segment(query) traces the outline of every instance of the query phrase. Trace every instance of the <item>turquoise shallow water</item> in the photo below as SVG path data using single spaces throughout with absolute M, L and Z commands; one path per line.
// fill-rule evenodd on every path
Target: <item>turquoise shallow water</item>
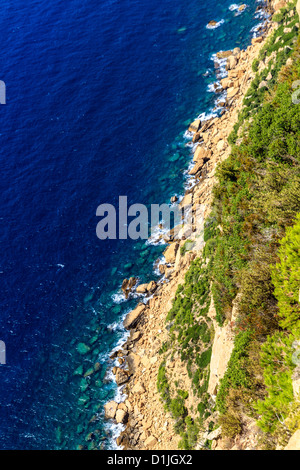
M 105 380 L 109 353 L 124 336 L 120 320 L 138 301 L 133 298 L 125 303 L 119 293 L 123 277 L 138 276 L 143 283 L 155 278 L 152 265 L 165 248 L 129 240 L 100 242 L 96 236 L 96 209 L 100 203 L 116 204 L 120 195 L 128 195 L 128 203 L 161 203 L 184 191 L 185 173 L 192 158 L 183 136 L 189 120 L 212 109 L 216 97 L 207 88 L 216 80 L 212 55 L 218 51 L 248 46 L 252 34 L 250 30 L 260 22 L 254 15 L 258 3 L 251 0 L 245 12 L 239 16 L 229 9 L 231 2 L 214 0 L 207 3 L 175 1 L 117 0 L 79 0 L 46 2 L 36 0 L 26 3 L 17 0 L 13 3 L 2 1 L 0 18 L 1 58 L 1 76 L 7 86 L 7 106 L 1 106 L 1 249 L 2 255 L 0 271 L 2 277 L 0 339 L 5 341 L 7 349 L 7 365 L 0 368 L 0 447 L 4 449 L 71 449 L 79 447 L 112 447 L 111 429 L 103 423 L 103 404 L 116 395 L 115 383 Z M 222 22 L 217 29 L 207 30 L 206 25 L 212 19 Z M 87 345 L 85 355 L 77 349 L 80 343 Z M 89 375 L 96 362 L 96 371 Z

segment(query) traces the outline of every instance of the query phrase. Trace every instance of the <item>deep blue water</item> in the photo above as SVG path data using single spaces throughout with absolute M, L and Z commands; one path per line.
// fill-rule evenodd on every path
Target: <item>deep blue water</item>
M 131 241 L 99 241 L 96 236 L 96 207 L 103 202 L 117 205 L 119 195 L 127 195 L 130 203 L 160 203 L 168 201 L 172 195 L 183 191 L 184 175 L 191 157 L 184 145 L 183 135 L 188 121 L 211 108 L 215 97 L 207 91 L 207 85 L 215 79 L 211 53 L 239 46 L 244 47 L 250 43 L 250 29 L 259 22 L 253 16 L 258 3 L 248 0 L 248 10 L 237 17 L 228 9 L 232 2 L 227 0 L 212 0 L 206 3 L 195 0 L 51 0 L 2 0 L 0 10 L 0 77 L 7 85 L 7 106 L 0 106 L 1 204 L 1 241 L 0 340 L 6 341 L 7 365 L 0 366 L 0 449 L 73 448 L 103 444 L 110 447 L 102 417 L 102 404 L 115 395 L 114 383 L 103 383 L 108 354 L 123 334 L 122 329 L 108 330 L 107 325 L 117 323 L 137 300 L 118 304 L 113 301 L 124 277 L 135 275 L 146 281 L 153 279 L 152 265 L 164 248 Z M 82 365 L 84 373 L 98 361 L 102 368 L 87 380 L 72 373 Z M 217 30 L 207 30 L 204 26 L 213 19 L 226 21 Z M 90 352 L 82 357 L 75 348 L 82 341 L 90 347 Z M 91 431 L 95 434 L 94 445 L 84 439 Z M 202 77 L 208 69 L 211 77 Z

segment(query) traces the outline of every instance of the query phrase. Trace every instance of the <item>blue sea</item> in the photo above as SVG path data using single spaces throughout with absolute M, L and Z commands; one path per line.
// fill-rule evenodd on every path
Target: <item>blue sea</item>
M 191 153 L 184 136 L 188 123 L 202 113 L 209 114 L 214 107 L 215 94 L 208 91 L 216 76 L 212 54 L 237 47 L 245 48 L 250 43 L 254 27 L 262 20 L 254 14 L 259 2 L 247 0 L 247 9 L 239 16 L 229 0 L 188 0 L 51 0 L 2 0 L 0 8 L 0 79 L 6 83 L 7 105 L 0 105 L 1 203 L 0 339 L 6 343 L 7 365 L 0 365 L 0 449 L 73 449 L 113 448 L 116 429 L 103 421 L 103 404 L 116 396 L 117 390 L 107 371 L 111 366 L 108 355 L 124 337 L 122 318 L 137 302 L 136 297 L 125 301 L 120 288 L 124 277 L 135 276 L 145 283 L 158 277 L 153 271 L 154 262 L 162 255 L 165 246 L 130 240 L 100 241 L 96 235 L 96 211 L 99 204 L 108 203 L 118 207 L 119 196 L 128 196 L 128 202 L 145 204 L 169 202 L 171 196 L 183 194 Z M 221 23 L 214 29 L 205 28 L 211 19 Z M 86 346 L 86 354 L 81 354 L 77 346 L 82 343 Z M 89 375 L 96 362 L 97 371 Z

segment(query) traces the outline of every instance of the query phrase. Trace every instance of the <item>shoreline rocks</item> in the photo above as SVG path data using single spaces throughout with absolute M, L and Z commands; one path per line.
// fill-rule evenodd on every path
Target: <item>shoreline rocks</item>
M 264 40 L 255 41 L 244 51 L 237 50 L 224 52 L 228 67 L 228 77 L 221 80 L 222 89 L 227 90 L 226 107 L 227 111 L 219 117 L 202 122 L 198 119 L 192 122 L 188 128 L 194 143 L 198 143 L 194 155 L 195 165 L 190 174 L 194 176 L 201 174 L 201 179 L 185 195 L 179 207 L 192 206 L 193 210 L 200 204 L 202 211 L 202 220 L 196 231 L 190 234 L 193 241 L 191 251 L 186 253 L 180 248 L 185 244 L 184 240 L 177 240 L 169 245 L 164 252 L 166 264 L 161 266 L 161 271 L 168 281 L 160 286 L 153 284 L 153 292 L 148 283 L 137 286 L 136 292 L 141 294 L 156 293 L 146 304 L 140 304 L 128 314 L 124 321 L 124 327 L 130 331 L 130 337 L 120 350 L 114 354 L 114 358 L 123 357 L 124 363 L 116 372 L 124 382 L 127 399 L 116 407 L 111 401 L 105 407 L 105 416 L 113 416 L 126 425 L 126 430 L 117 438 L 117 443 L 126 449 L 177 450 L 180 437 L 174 433 L 172 416 L 165 411 L 156 387 L 157 378 L 160 362 L 159 351 L 168 339 L 168 331 L 165 324 L 165 319 L 171 307 L 178 285 L 184 282 L 185 275 L 193 259 L 202 251 L 204 244 L 203 233 L 204 221 L 209 213 L 212 199 L 212 189 L 215 182 L 215 169 L 218 163 L 226 159 L 231 152 L 227 139 L 236 121 L 243 98 L 255 74 L 252 70 L 252 61 L 256 58 Z M 175 227 L 166 237 L 169 243 L 180 232 L 181 227 Z M 219 438 L 221 429 L 208 435 L 214 440 Z M 210 386 L 213 395 L 216 385 L 212 380 Z M 177 368 L 176 361 L 167 367 Z M 218 361 L 216 357 L 216 369 L 219 376 Z

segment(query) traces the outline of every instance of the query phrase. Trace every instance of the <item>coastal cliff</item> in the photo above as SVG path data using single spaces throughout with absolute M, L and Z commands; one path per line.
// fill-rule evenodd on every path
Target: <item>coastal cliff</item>
M 126 401 L 120 403 L 110 402 L 105 407 L 105 417 L 127 426 L 116 442 L 125 449 L 200 449 L 226 450 L 299 448 L 300 409 L 299 404 L 299 364 L 297 353 L 300 328 L 299 288 L 300 284 L 300 218 L 296 216 L 300 211 L 300 116 L 296 83 L 300 78 L 300 56 L 299 29 L 300 1 L 288 3 L 282 0 L 268 1 L 268 10 L 274 19 L 265 25 L 261 36 L 254 39 L 246 50 L 221 51 L 217 58 L 226 60 L 227 77 L 220 81 L 221 89 L 227 91 L 226 100 L 221 103 L 221 115 L 204 122 L 199 119 L 190 124 L 189 130 L 194 146 L 194 166 L 189 173 L 197 181 L 181 201 L 181 207 L 191 205 L 194 214 L 199 207 L 197 228 L 179 241 L 171 240 L 165 254 L 166 264 L 160 267 L 165 281 L 142 287 L 149 298 L 146 304 L 140 304 L 127 317 L 123 325 L 131 332 L 128 340 L 111 358 L 118 362 L 113 371 L 118 385 L 125 386 Z

